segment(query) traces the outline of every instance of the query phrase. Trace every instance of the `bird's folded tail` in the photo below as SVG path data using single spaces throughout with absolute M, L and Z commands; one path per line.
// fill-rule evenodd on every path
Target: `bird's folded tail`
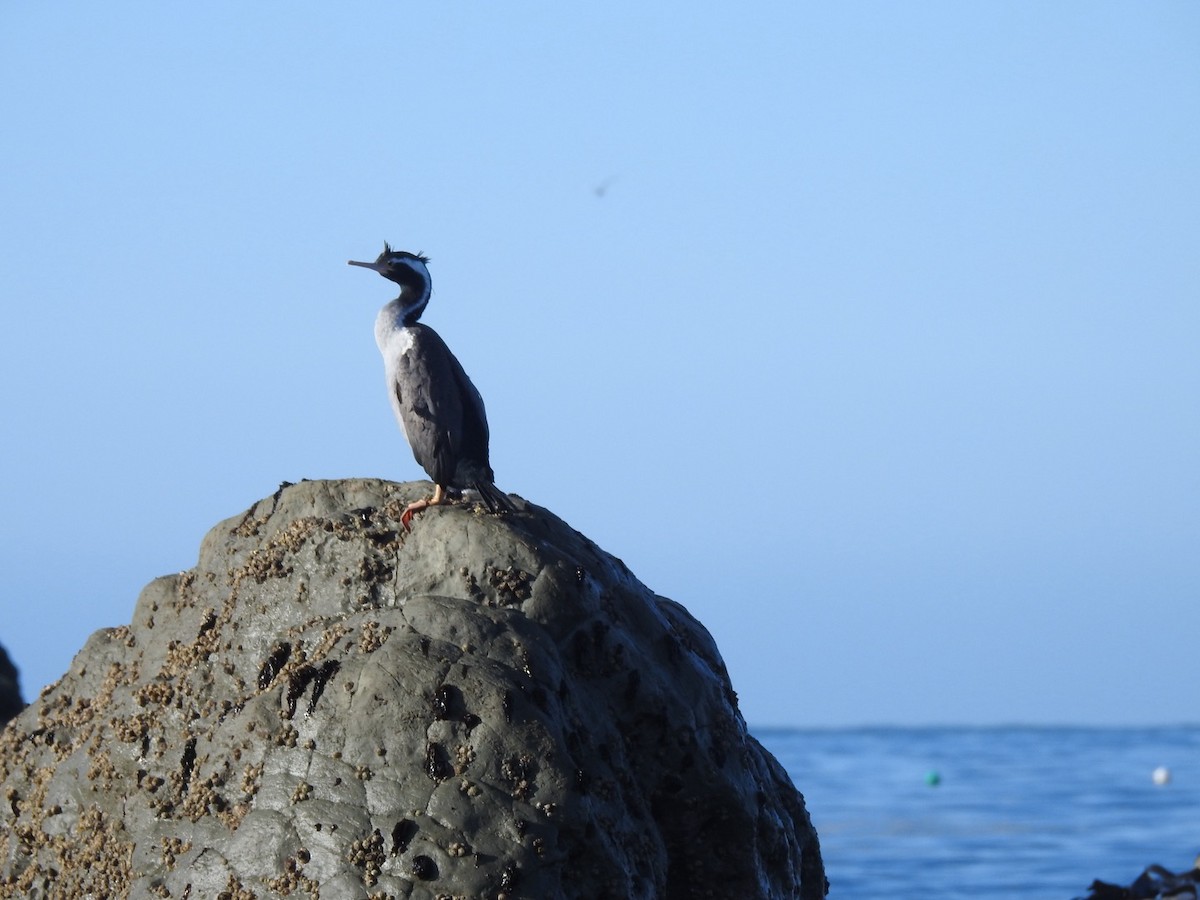
M 478 493 L 490 512 L 494 514 L 502 511 L 507 512 L 516 512 L 517 508 L 509 496 L 500 490 L 492 483 L 481 481 L 476 481 L 471 486 Z

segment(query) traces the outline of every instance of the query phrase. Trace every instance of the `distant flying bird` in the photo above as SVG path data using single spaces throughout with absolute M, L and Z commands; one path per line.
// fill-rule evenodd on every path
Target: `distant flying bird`
M 603 198 L 606 194 L 611 186 L 616 181 L 616 176 L 610 176 L 593 188 L 593 192 L 597 198 Z
M 433 497 L 409 503 L 401 517 L 402 524 L 409 529 L 413 513 L 447 501 L 447 490 L 475 489 L 491 512 L 516 509 L 511 500 L 494 486 L 494 474 L 489 462 L 489 432 L 483 400 L 454 355 L 434 329 L 418 322 L 431 296 L 431 280 L 425 255 L 393 250 L 387 243 L 375 262 L 348 261 L 350 265 L 371 269 L 400 286 L 400 295 L 380 309 L 375 325 L 375 339 L 383 358 L 391 407 L 416 459 L 436 485 Z

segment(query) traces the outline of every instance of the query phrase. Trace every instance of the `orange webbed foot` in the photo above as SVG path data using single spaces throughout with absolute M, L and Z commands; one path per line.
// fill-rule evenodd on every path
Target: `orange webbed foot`
M 432 498 L 417 500 L 407 505 L 400 518 L 401 523 L 406 531 L 411 531 L 413 515 L 431 506 L 441 505 L 445 499 L 445 491 L 442 485 L 436 485 Z

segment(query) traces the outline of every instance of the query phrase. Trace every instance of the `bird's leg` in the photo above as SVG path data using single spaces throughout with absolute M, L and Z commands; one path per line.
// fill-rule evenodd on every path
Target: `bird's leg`
M 421 511 L 430 506 L 441 505 L 445 500 L 445 491 L 442 485 L 435 485 L 435 490 L 432 498 L 418 500 L 411 503 L 406 507 L 401 516 L 400 522 L 406 530 L 411 530 L 411 522 L 414 514 Z

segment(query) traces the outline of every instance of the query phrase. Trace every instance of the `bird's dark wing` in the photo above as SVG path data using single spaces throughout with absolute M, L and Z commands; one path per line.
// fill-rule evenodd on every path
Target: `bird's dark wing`
M 464 405 L 458 375 L 461 368 L 437 333 L 424 325 L 413 328 L 413 344 L 399 360 L 393 390 L 396 394 L 405 432 L 416 460 L 435 483 L 445 486 L 452 484 L 459 461 L 463 434 Z
M 459 486 L 474 486 L 477 482 L 492 483 L 494 479 L 489 460 L 489 431 L 483 399 L 456 358 L 447 350 L 462 408 L 462 425 L 457 476 Z

